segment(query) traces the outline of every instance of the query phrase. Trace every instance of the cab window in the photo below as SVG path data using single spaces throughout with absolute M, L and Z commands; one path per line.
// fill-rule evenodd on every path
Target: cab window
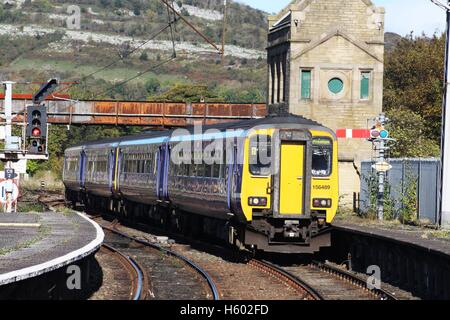
M 313 140 L 313 147 L 312 170 L 312 175 L 315 177 L 327 177 L 331 175 L 332 165 L 332 141 L 327 138 L 317 138 Z
M 249 162 L 250 174 L 257 176 L 267 176 L 271 174 L 271 167 L 272 161 L 271 159 L 272 155 L 271 136 L 265 135 L 256 135 L 250 139 Z

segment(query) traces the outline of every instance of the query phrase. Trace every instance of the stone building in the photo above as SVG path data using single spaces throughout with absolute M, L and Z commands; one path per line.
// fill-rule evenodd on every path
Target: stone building
M 370 0 L 296 0 L 276 16 L 269 17 L 268 53 L 268 96 L 269 112 L 273 114 L 293 113 L 315 120 L 334 130 L 340 128 L 355 129 L 368 128 L 368 120 L 378 116 L 382 110 L 383 83 L 384 31 L 384 9 L 374 6 Z M 345 204 L 352 205 L 354 192 L 359 192 L 360 186 L 359 170 L 361 161 L 372 158 L 372 145 L 366 140 L 339 139 L 340 188 Z

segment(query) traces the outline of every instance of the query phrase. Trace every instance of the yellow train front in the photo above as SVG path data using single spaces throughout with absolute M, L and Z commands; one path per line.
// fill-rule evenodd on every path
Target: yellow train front
M 82 202 L 89 210 L 108 212 L 118 218 L 158 225 L 196 237 L 206 235 L 221 239 L 240 248 L 285 253 L 312 253 L 330 245 L 330 225 L 337 211 L 338 195 L 337 139 L 333 131 L 303 117 L 290 116 L 259 119 L 178 130 L 146 133 L 135 136 L 85 143 L 66 150 L 64 173 L 67 199 L 73 203 Z
M 242 212 L 246 220 L 246 230 L 233 230 L 239 243 L 239 238 L 245 239 L 245 246 L 269 252 L 296 253 L 312 253 L 330 245 L 330 225 L 334 218 L 338 207 L 338 157 L 336 136 L 331 130 L 305 119 L 301 120 L 293 117 L 292 121 L 277 119 L 271 126 L 256 127 L 249 131 L 243 148 L 242 189 L 240 193 L 240 201 Z M 259 158 L 261 154 L 269 154 L 270 161 Z

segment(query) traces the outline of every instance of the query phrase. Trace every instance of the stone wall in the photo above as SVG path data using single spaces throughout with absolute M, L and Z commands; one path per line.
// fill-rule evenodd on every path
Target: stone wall
M 354 129 L 368 128 L 368 120 L 375 118 L 382 112 L 384 58 L 384 9 L 375 7 L 370 0 L 298 0 L 277 15 L 269 18 L 269 44 L 268 48 L 269 66 L 272 54 L 282 46 L 289 45 L 289 56 L 286 74 L 289 78 L 281 81 L 289 86 L 285 101 L 269 100 L 269 110 L 274 111 L 287 109 L 291 113 L 315 120 L 334 130 L 341 128 Z M 359 192 L 360 183 L 358 173 L 361 161 L 372 158 L 372 144 L 365 140 L 353 140 L 339 139 L 339 153 L 341 180 L 340 187 L 345 203 L 351 203 L 353 192 Z M 301 70 L 311 70 L 311 96 L 308 100 L 301 97 Z M 370 73 L 368 98 L 361 99 L 361 82 L 363 73 Z M 330 92 L 329 81 L 336 78 L 343 82 L 343 89 L 337 93 Z M 269 77 L 274 83 L 278 82 L 269 71 Z M 283 37 L 276 36 L 283 33 Z

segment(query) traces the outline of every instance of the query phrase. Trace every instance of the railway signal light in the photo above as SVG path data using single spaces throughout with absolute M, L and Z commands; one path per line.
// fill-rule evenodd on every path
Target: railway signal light
M 50 79 L 47 83 L 42 86 L 41 87 L 33 96 L 33 103 L 37 105 L 43 102 L 47 97 L 53 93 L 58 86 L 60 82 L 56 79 Z
M 380 139 L 384 139 L 382 140 L 389 138 L 389 132 L 385 129 L 382 127 L 378 127 L 373 129 L 370 131 L 370 139 L 373 140 Z
M 47 113 L 45 104 L 40 106 L 31 106 L 27 107 L 27 128 L 26 135 L 29 145 L 28 152 L 32 154 L 46 154 L 47 128 Z

